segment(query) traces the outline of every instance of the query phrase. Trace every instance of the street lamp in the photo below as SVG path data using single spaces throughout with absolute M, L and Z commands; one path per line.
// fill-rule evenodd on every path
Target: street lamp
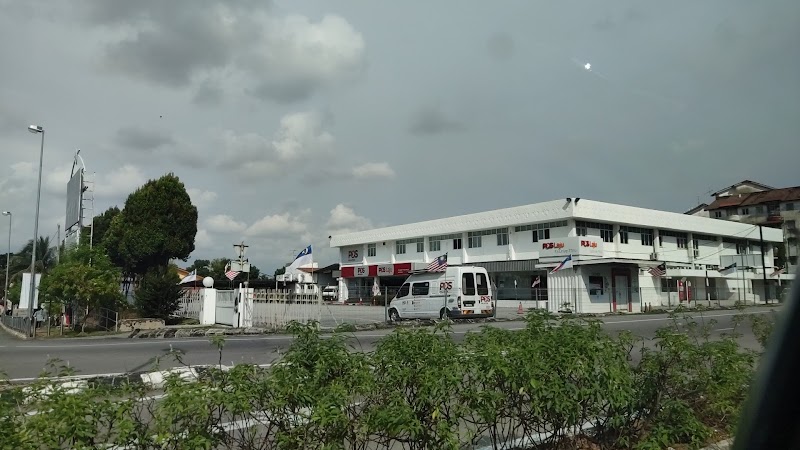
M 8 295 L 9 276 L 10 256 L 11 235 L 12 219 L 12 211 L 3 211 L 1 215 L 8 216 L 9 220 L 8 239 L 8 243 L 7 258 L 5 276 L 5 282 L 3 304 L 3 313 L 5 313 L 5 309 L 7 305 Z
M 29 297 L 28 310 L 29 325 L 30 329 L 29 333 L 32 338 L 34 336 L 33 315 L 33 307 L 35 296 L 35 267 L 37 247 L 39 214 L 40 204 L 42 172 L 43 154 L 44 132 L 43 127 L 36 125 L 29 125 L 28 130 L 32 133 L 41 135 L 40 153 L 38 179 L 37 196 L 35 215 L 34 228 L 34 233 L 32 245 L 31 268 L 31 276 Z

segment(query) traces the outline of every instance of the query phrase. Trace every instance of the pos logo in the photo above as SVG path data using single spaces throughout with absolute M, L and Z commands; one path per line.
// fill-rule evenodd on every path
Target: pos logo
M 359 251 L 357 250 L 351 250 L 349 251 L 348 252 L 348 260 L 355 260 L 359 258 Z
M 447 281 L 445 282 L 441 282 L 439 286 L 439 290 L 442 291 L 447 291 L 452 290 L 453 284 L 453 282 L 451 281 Z

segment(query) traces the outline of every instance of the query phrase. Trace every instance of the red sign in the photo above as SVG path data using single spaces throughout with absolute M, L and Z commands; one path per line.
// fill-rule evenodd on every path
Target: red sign
M 582 247 L 593 248 L 597 248 L 597 242 L 595 242 L 587 240 L 581 240 L 580 242 L 580 246 Z
M 566 245 L 562 242 L 546 242 L 542 244 L 542 249 L 557 249 L 564 248 Z
M 360 266 L 345 266 L 341 267 L 341 277 L 344 278 L 364 277 L 397 276 L 405 276 L 409 274 L 412 269 L 412 263 L 398 263 L 397 264 Z

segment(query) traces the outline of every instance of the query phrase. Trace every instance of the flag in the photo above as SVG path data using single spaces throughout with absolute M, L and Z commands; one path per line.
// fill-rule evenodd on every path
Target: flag
M 666 263 L 662 263 L 657 266 L 649 267 L 648 272 L 654 277 L 662 277 L 666 275 Z
M 372 289 L 372 293 L 373 297 L 377 297 L 380 296 L 381 293 L 380 288 L 377 283 L 377 277 L 376 280 L 373 284 Z
M 541 280 L 540 276 L 537 276 L 535 280 L 533 282 L 531 287 L 534 288 L 539 285 L 540 285 L 541 281 Z
M 778 277 L 784 273 L 785 268 L 775 268 L 772 274 L 771 273 L 771 277 Z
M 726 275 L 729 273 L 735 273 L 737 269 L 737 263 L 734 262 L 734 263 L 719 270 L 720 273 L 724 273 Z
M 447 262 L 447 253 L 438 257 L 427 266 L 426 269 L 427 272 L 445 272 L 448 265 Z
M 550 272 L 551 274 L 561 270 L 564 269 L 572 267 L 573 265 L 572 255 L 569 255 Z
M 312 248 L 311 244 L 298 254 L 295 259 L 286 269 L 286 273 L 293 273 L 296 269 L 313 263 Z
M 225 272 L 225 276 L 231 281 L 232 281 L 238 276 L 239 272 L 233 271 L 230 267 L 230 263 L 227 263 L 224 270 Z
M 196 269 L 186 276 L 186 277 L 182 278 L 178 284 L 182 284 L 192 282 L 194 282 L 198 280 L 197 273 Z

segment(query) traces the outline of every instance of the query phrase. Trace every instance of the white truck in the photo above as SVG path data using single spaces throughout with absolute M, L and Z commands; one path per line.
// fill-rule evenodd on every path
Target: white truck
M 448 266 L 445 272 L 434 272 L 414 273 L 406 280 L 388 306 L 388 316 L 390 321 L 398 321 L 406 319 L 431 318 L 468 318 L 489 317 L 494 315 L 494 293 L 486 270 L 482 267 L 468 266 Z

